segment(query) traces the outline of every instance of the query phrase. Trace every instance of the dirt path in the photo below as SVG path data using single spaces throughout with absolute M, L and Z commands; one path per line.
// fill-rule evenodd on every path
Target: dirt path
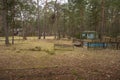
M 111 66 L 107 67 L 109 66 L 103 68 L 101 67 L 96 67 L 96 65 L 87 66 L 83 65 L 85 66 L 72 66 L 54 67 L 39 68 L 38 70 L 38 68 L 34 69 L 35 68 L 31 69 L 12 69 L 0 70 L 0 80 L 120 80 L 120 65 L 118 66 L 114 65 L 116 66 Z

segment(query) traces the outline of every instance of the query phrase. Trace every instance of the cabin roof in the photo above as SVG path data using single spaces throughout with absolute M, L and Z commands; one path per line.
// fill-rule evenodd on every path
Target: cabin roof
M 83 33 L 98 33 L 95 31 L 83 31 Z

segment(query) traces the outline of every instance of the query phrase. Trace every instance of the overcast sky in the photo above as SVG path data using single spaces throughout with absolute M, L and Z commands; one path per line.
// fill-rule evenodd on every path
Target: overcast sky
M 69 1 L 67 0 L 57 0 L 57 2 L 63 4 L 63 3 L 67 3 Z M 46 0 L 40 0 L 41 4 L 40 2 L 40 5 L 44 5 Z M 54 0 L 48 0 L 48 2 L 52 1 L 56 1 Z M 34 0 L 36 1 L 38 0 Z
M 58 0 L 58 2 L 62 3 L 66 3 L 68 1 L 66 0 Z

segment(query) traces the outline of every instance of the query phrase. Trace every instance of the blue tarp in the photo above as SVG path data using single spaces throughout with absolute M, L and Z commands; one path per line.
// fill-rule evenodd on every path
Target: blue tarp
M 105 46 L 106 48 L 107 44 L 103 43 L 92 43 L 88 44 L 86 41 L 84 44 L 84 46 L 95 47 L 101 47 Z

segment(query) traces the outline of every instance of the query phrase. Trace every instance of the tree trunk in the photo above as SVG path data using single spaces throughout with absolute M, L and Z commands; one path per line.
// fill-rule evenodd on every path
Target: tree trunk
M 8 16 L 8 10 L 7 6 L 8 8 L 7 4 L 7 0 L 1 0 L 2 8 L 2 14 L 1 12 L 2 16 L 3 24 L 5 35 L 5 44 L 8 45 L 9 45 L 9 30 L 7 18 Z
M 11 15 L 12 19 L 12 24 L 11 22 L 12 30 L 12 44 L 14 44 L 14 31 L 15 23 L 14 16 L 15 18 L 15 13 L 14 9 L 15 5 L 13 5 L 11 12 L 12 10 L 12 17 Z M 15 4 L 14 0 L 13 1 Z
M 40 26 L 40 14 L 39 10 L 40 12 L 39 5 L 39 0 L 37 0 L 37 4 L 38 10 L 37 8 L 38 16 L 37 21 L 38 33 L 38 39 L 41 39 L 41 35 Z
M 54 9 L 55 21 L 54 21 L 56 24 L 57 19 L 55 14 L 57 13 L 55 13 L 56 11 L 57 0 L 55 0 Z M 55 23 L 54 26 L 54 39 L 57 39 L 57 29 Z
M 105 33 L 105 26 L 104 21 L 105 23 L 105 18 L 104 13 L 105 15 L 105 10 L 104 3 L 105 5 L 105 0 L 102 0 L 101 5 L 102 5 L 102 9 L 101 16 L 102 14 L 101 25 L 101 35 L 104 35 Z
M 13 18 L 12 25 L 12 44 L 14 44 L 14 30 L 15 22 Z
M 46 0 L 45 4 L 46 3 L 44 11 L 44 27 L 43 32 L 44 30 L 43 35 L 43 39 L 46 39 L 46 32 L 47 22 L 47 18 L 46 20 L 47 16 L 46 18 L 47 14 L 47 7 L 48 5 L 47 0 Z
M 22 25 L 23 23 L 22 28 L 23 26 L 23 40 L 27 40 L 26 33 L 27 33 L 26 30 L 27 32 L 26 27 L 27 26 L 25 22 L 23 21 Z

